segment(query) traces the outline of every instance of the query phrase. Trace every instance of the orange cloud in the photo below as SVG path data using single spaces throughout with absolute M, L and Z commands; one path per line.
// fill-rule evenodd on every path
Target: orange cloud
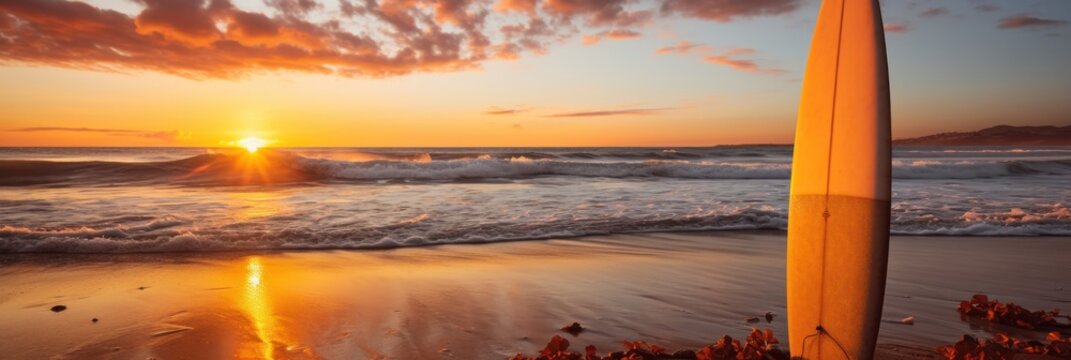
M 906 24 L 896 23 L 886 23 L 884 26 L 884 31 L 890 33 L 903 33 L 908 31 L 909 29 Z
M 662 55 L 663 54 L 686 54 L 690 53 L 694 51 L 699 52 L 709 51 L 714 49 L 709 47 L 702 44 L 697 44 L 691 43 L 687 41 L 682 41 L 675 45 L 661 48 L 656 50 L 656 54 Z
M 1002 18 L 998 27 L 1002 29 L 1038 28 L 1053 27 L 1063 26 L 1067 24 L 1067 21 L 1040 18 L 1024 15 L 1019 15 Z
M 266 13 L 241 10 L 226 0 L 133 0 L 144 8 L 132 16 L 74 0 L 35 0 L 31 1 L 0 1 L 0 61 L 99 70 L 150 70 L 194 78 L 237 78 L 252 73 L 283 71 L 377 77 L 401 75 L 416 72 L 458 71 L 478 68 L 485 60 L 518 58 L 524 53 L 544 53 L 549 45 L 584 32 L 599 34 L 587 40 L 635 38 L 641 36 L 640 28 L 649 25 L 660 7 L 662 13 L 726 21 L 733 18 L 780 14 L 795 9 L 801 0 L 723 0 L 709 1 L 655 0 L 655 9 L 632 9 L 632 0 L 477 0 L 338 0 L 339 11 L 326 10 L 320 0 L 264 0 L 272 10 Z M 502 12 L 520 12 L 526 14 L 521 23 L 508 16 L 489 22 L 489 17 Z
M 139 130 L 117 129 L 89 128 L 81 127 L 27 127 L 5 130 L 9 132 L 70 132 L 97 133 L 114 136 L 131 136 L 155 139 L 168 142 L 172 141 L 188 139 L 191 134 L 177 130 L 163 131 L 147 131 Z
M 784 69 L 762 67 L 754 60 L 740 57 L 755 54 L 756 50 L 749 48 L 733 48 L 711 55 L 703 56 L 702 60 L 708 63 L 727 66 L 735 70 L 752 73 L 757 73 L 773 75 L 780 75 L 786 73 Z M 686 41 L 682 41 L 676 45 L 662 48 L 656 50 L 656 54 L 688 54 L 692 52 L 709 52 L 715 50 L 702 44 L 694 44 Z
M 630 30 L 612 30 L 608 31 L 605 31 L 598 34 L 584 36 L 581 41 L 585 45 L 595 45 L 603 39 L 618 40 L 622 40 L 638 38 L 642 36 L 642 34 L 638 32 Z
M 747 48 L 736 48 L 718 54 L 703 57 L 703 60 L 709 63 L 714 64 L 727 66 L 735 70 L 752 73 L 757 73 L 773 75 L 780 75 L 787 72 L 782 69 L 761 67 L 756 61 L 749 59 L 743 59 L 736 56 L 754 54 L 755 50 Z

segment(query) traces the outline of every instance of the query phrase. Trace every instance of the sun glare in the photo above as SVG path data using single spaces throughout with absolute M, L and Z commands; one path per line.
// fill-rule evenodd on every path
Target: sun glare
M 267 141 L 256 137 L 249 137 L 238 140 L 236 143 L 240 146 L 243 147 L 250 153 L 254 153 L 260 148 L 267 145 Z

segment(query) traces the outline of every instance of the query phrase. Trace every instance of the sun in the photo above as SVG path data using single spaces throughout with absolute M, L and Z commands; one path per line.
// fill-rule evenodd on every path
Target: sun
M 236 144 L 240 146 L 245 148 L 249 153 L 255 153 L 259 148 L 263 147 L 268 144 L 268 141 L 255 137 L 247 137 L 236 141 Z

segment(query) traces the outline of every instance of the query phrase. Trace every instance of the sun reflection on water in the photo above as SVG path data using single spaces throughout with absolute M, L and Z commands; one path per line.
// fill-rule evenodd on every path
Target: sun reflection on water
M 272 192 L 254 191 L 237 191 L 227 193 L 228 207 L 232 208 L 233 217 L 242 220 L 250 220 L 263 218 L 277 215 L 286 210 L 284 205 L 280 201 L 281 195 Z

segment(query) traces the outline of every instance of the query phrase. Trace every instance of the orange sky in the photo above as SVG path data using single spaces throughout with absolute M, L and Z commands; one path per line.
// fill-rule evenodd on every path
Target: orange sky
M 664 0 L 497 0 L 492 2 L 427 0 L 327 1 L 192 0 L 188 1 L 45 0 L 0 3 L 0 140 L 0 146 L 220 146 L 245 136 L 259 136 L 278 146 L 692 146 L 750 143 L 788 143 L 792 138 L 799 87 L 818 1 L 786 0 L 747 2 Z M 1025 0 L 1014 4 L 980 1 L 967 4 L 885 3 L 893 95 L 894 137 L 906 137 L 953 130 L 972 130 L 999 124 L 1026 125 L 1064 124 L 1071 113 L 1071 79 L 1064 67 L 1071 62 L 1071 42 L 1066 41 L 1071 3 L 1052 0 Z

